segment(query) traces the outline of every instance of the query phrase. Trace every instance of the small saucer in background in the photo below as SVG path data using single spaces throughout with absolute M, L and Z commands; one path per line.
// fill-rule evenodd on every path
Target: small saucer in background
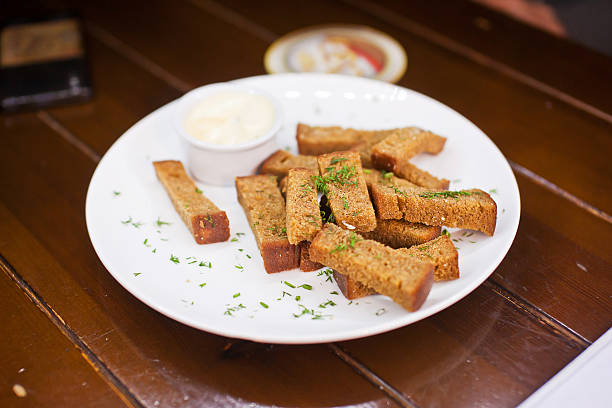
M 273 43 L 266 52 L 264 62 L 267 72 L 271 74 L 293 72 L 308 72 L 331 73 L 360 76 L 390 82 L 397 82 L 403 75 L 406 69 L 407 59 L 404 49 L 396 40 L 384 33 L 366 26 L 346 25 L 335 25 L 333 26 L 316 26 L 304 28 L 285 35 Z

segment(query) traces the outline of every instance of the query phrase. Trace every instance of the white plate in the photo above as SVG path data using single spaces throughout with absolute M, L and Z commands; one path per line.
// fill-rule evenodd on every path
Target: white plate
M 267 275 L 253 236 L 233 188 L 198 185 L 229 216 L 232 238 L 242 232 L 237 241 L 198 246 L 173 208 L 163 188 L 157 180 L 151 161 L 167 159 L 185 159 L 177 136 L 171 128 L 170 103 L 145 117 L 118 139 L 101 160 L 91 180 L 86 201 L 86 221 L 92 243 L 101 261 L 117 281 L 135 296 L 154 309 L 185 324 L 219 335 L 271 343 L 317 343 L 353 339 L 385 332 L 420 320 L 446 308 L 467 295 L 488 277 L 505 256 L 516 234 L 520 212 L 519 191 L 513 174 L 503 155 L 486 135 L 467 119 L 439 102 L 413 91 L 378 81 L 346 76 L 318 74 L 280 74 L 247 78 L 238 81 L 265 90 L 280 99 L 285 113 L 285 123 L 278 137 L 279 146 L 296 152 L 295 127 L 297 121 L 318 125 L 339 125 L 372 129 L 417 125 L 448 137 L 445 149 L 437 156 L 421 155 L 413 160 L 416 164 L 438 176 L 452 180 L 451 189 L 475 187 L 497 191 L 491 194 L 499 206 L 497 228 L 494 237 L 452 229 L 452 238 L 458 239 L 461 279 L 435 284 L 421 309 L 410 314 L 385 296 L 377 295 L 350 302 L 342 296 L 336 284 L 317 272 L 306 273 L 296 270 Z M 323 316 L 318 320 L 309 314 L 293 317 L 304 309 L 299 304 Z M 289 287 L 284 280 L 294 285 L 309 284 L 313 290 Z M 237 308 L 239 304 L 245 307 L 225 315 L 227 308 Z M 331 299 L 336 306 L 318 307 Z M 158 218 L 172 225 L 156 226 Z M 212 267 L 199 266 L 202 261 L 212 263 Z M 179 257 L 179 264 L 170 261 L 171 256 Z

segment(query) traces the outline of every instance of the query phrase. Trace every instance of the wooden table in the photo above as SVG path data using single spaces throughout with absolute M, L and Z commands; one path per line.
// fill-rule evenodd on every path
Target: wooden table
M 522 401 L 599 337 L 612 323 L 612 287 L 610 239 L 612 232 L 612 137 L 612 62 L 609 58 L 528 27 L 469 2 L 421 1 L 280 2 L 272 4 L 242 0 L 133 0 L 110 0 L 103 2 L 50 2 L 47 8 L 75 7 L 82 13 L 96 94 L 90 103 L 1 116 L 0 157 L 0 283 L 1 290 L 0 406 L 327 406 L 342 405 L 444 407 L 513 406 Z M 400 84 L 426 94 L 456 109 L 482 128 L 507 156 L 519 183 L 523 210 L 518 235 L 507 257 L 485 283 L 457 304 L 423 321 L 392 332 L 355 341 L 307 346 L 266 345 L 224 338 L 189 328 L 148 308 L 122 288 L 103 267 L 90 244 L 84 221 L 85 195 L 92 172 L 108 147 L 137 120 L 195 86 L 263 73 L 263 51 L 280 35 L 304 26 L 324 23 L 356 23 L 378 28 L 398 39 L 408 52 L 408 68 Z M 13 384 L 22 385 L 28 395 L 20 398 L 13 392 Z

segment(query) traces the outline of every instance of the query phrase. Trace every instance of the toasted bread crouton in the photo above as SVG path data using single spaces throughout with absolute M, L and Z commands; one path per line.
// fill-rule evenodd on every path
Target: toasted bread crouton
M 370 231 L 376 228 L 376 219 L 374 209 L 370 200 L 358 153 L 349 151 L 325 154 L 318 156 L 318 161 L 321 175 L 318 180 L 323 183 L 326 195 L 335 220 L 342 228 L 353 229 L 357 231 Z
M 365 240 L 353 231 L 344 230 L 333 224 L 326 224 L 311 243 L 310 250 L 310 258 L 339 272 L 354 280 L 375 290 L 379 293 L 386 295 L 409 311 L 416 310 L 422 305 L 430 291 L 433 281 L 433 264 L 419 260 L 372 240 Z
M 313 126 L 298 123 L 296 135 L 300 154 L 305 155 L 320 155 L 337 151 L 350 150 L 359 151 L 363 166 L 371 167 L 371 159 L 372 147 L 386 137 L 399 129 L 369 130 L 362 130 L 332 126 L 327 127 Z
M 333 277 L 345 298 L 352 300 L 364 297 L 370 295 L 376 294 L 376 291 L 338 272 L 335 269 L 333 272 Z
M 381 141 L 376 144 L 372 147 L 372 162 L 374 167 L 387 170 L 392 171 L 397 163 L 401 161 L 408 160 L 420 153 L 424 152 L 432 154 L 437 154 L 443 149 L 446 138 L 425 130 L 415 127 L 403 128 L 391 134 Z
M 377 218 L 377 225 L 376 229 L 370 232 L 363 232 L 359 233 L 365 238 L 377 241 L 393 248 L 405 248 L 424 243 L 429 241 L 439 236 L 441 231 L 441 226 L 433 226 L 401 220 L 385 219 Z
M 495 201 L 484 191 L 477 189 L 457 191 L 433 191 L 425 189 L 408 189 L 403 187 L 374 184 L 372 188 L 372 197 L 377 210 L 377 215 L 383 219 L 403 219 L 407 221 L 416 222 L 437 226 L 443 225 L 451 227 L 464 228 L 481 231 L 488 235 L 493 235 L 496 226 L 497 208 Z
M 289 169 L 298 167 L 310 169 L 317 174 L 319 170 L 317 160 L 315 156 L 294 155 L 284 150 L 278 150 L 270 155 L 261 165 L 260 173 L 265 174 L 272 174 L 278 176 L 279 178 L 287 175 Z
M 268 274 L 296 268 L 299 264 L 299 247 L 288 242 L 286 231 L 286 217 L 285 202 L 277 186 L 276 176 L 262 175 L 237 177 L 235 181 L 238 199 L 243 208 L 254 235 L 263 259 L 265 269 Z
M 304 272 L 309 272 L 317 270 L 323 267 L 321 263 L 314 262 L 310 259 L 309 252 L 310 242 L 306 241 L 300 242 L 300 258 L 299 269 Z
M 314 181 L 315 177 L 315 172 L 311 170 L 303 168 L 294 168 L 289 170 L 287 178 L 286 203 L 287 222 L 286 229 L 288 240 L 291 244 L 298 244 L 302 241 L 311 241 L 316 234 L 322 227 L 322 220 L 319 208 L 318 196 Z
M 371 195 L 371 188 L 373 184 L 391 185 L 395 185 L 399 187 L 412 188 L 419 188 L 419 186 L 404 179 L 396 176 L 393 172 L 390 172 L 383 170 L 364 168 L 363 171 L 367 187 Z
M 402 248 L 397 250 L 424 261 L 428 261 L 434 264 L 434 281 L 441 281 L 459 279 L 458 252 L 448 235 L 443 235 L 426 243 L 408 248 Z
M 157 177 L 165 189 L 175 209 L 188 228 L 198 244 L 206 244 L 220 242 L 228 240 L 230 235 L 229 222 L 226 213 L 220 209 L 206 197 L 202 193 L 185 171 L 183 165 L 180 161 L 169 160 L 153 162 Z
M 396 163 L 393 169 L 394 174 L 412 183 L 425 188 L 441 190 L 449 189 L 450 181 L 444 178 L 440 179 L 432 175 L 428 172 L 419 168 L 407 160 Z

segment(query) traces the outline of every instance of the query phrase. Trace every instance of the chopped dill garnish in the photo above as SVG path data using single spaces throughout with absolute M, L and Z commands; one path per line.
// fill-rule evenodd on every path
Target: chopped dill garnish
M 201 288 L 205 286 L 206 286 L 207 283 L 203 283 L 199 284 L 199 288 L 200 286 Z
M 498 192 L 497 189 L 491 189 L 490 188 L 489 193 L 494 194 L 496 194 Z
M 312 290 L 312 286 L 308 284 L 301 284 L 303 285 L 299 285 L 298 288 L 303 288 L 307 290 Z
M 238 242 L 239 241 L 238 238 L 232 237 L 234 238 L 231 238 L 230 242 Z
M 335 248 L 330 251 L 330 254 L 332 254 L 336 252 L 340 252 L 347 249 L 347 246 L 343 243 L 339 244 L 335 247 Z
M 119 191 L 113 191 L 113 195 L 116 197 L 121 195 L 121 192 Z
M 243 269 L 244 271 L 244 267 L 241 265 L 234 265 L 235 268 L 242 271 Z
M 441 235 L 442 236 L 444 236 L 445 235 L 450 237 L 451 235 L 448 230 L 444 229 L 443 228 Z
M 285 297 L 285 295 L 292 296 L 293 296 L 292 294 L 284 291 L 282 293 L 282 297 Z
M 234 307 L 228 307 L 224 313 L 224 315 L 233 316 L 233 314 L 231 313 L 247 308 L 241 302 L 240 304 Z
M 320 272 L 316 275 L 319 276 L 325 275 L 326 277 L 325 281 L 327 281 L 332 282 L 333 270 L 328 268 Z
M 336 303 L 330 300 L 329 300 L 326 302 L 318 305 L 320 306 L 317 307 L 322 308 L 326 308 L 328 306 L 336 306 Z
M 338 295 L 338 292 L 337 291 L 333 291 L 331 292 L 329 292 L 331 293 L 329 294 Z
M 203 194 L 203 191 L 201 190 L 197 187 L 195 188 L 195 192 L 199 194 Z
M 171 225 L 171 223 L 170 222 L 166 222 L 159 219 L 161 218 L 159 216 L 156 222 L 156 224 L 158 227 L 162 227 L 164 225 Z
M 260 302 L 259 301 L 260 305 L 267 309 L 270 307 L 265 303 L 261 301 Z
M 345 161 L 348 159 L 346 158 L 335 158 L 334 156 L 330 162 L 331 165 L 333 165 L 343 161 Z
M 176 264 L 179 264 L 180 263 L 179 258 L 171 254 L 170 259 L 170 261 Z
M 469 196 L 473 194 L 466 191 L 442 191 L 440 192 L 424 192 L 419 194 L 419 197 L 430 199 L 435 198 L 450 198 L 457 199 L 461 196 Z
M 381 170 L 381 174 L 383 178 L 387 180 L 394 176 L 394 174 L 393 172 L 389 172 L 384 170 Z
M 284 281 L 285 285 L 286 285 L 292 288 L 296 288 L 295 285 L 292 284 L 286 281 Z
M 252 255 L 247 254 L 246 253 L 246 257 L 249 259 L 253 258 L 250 256 Z
M 234 298 L 236 298 L 240 296 L 241 295 L 239 291 L 238 293 L 234 294 L 233 297 Z
M 133 272 L 134 276 L 138 276 L 142 274 L 143 273 L 134 273 Z
M 296 302 L 297 301 L 301 300 L 301 296 L 299 295 L 298 294 L 295 298 Z

